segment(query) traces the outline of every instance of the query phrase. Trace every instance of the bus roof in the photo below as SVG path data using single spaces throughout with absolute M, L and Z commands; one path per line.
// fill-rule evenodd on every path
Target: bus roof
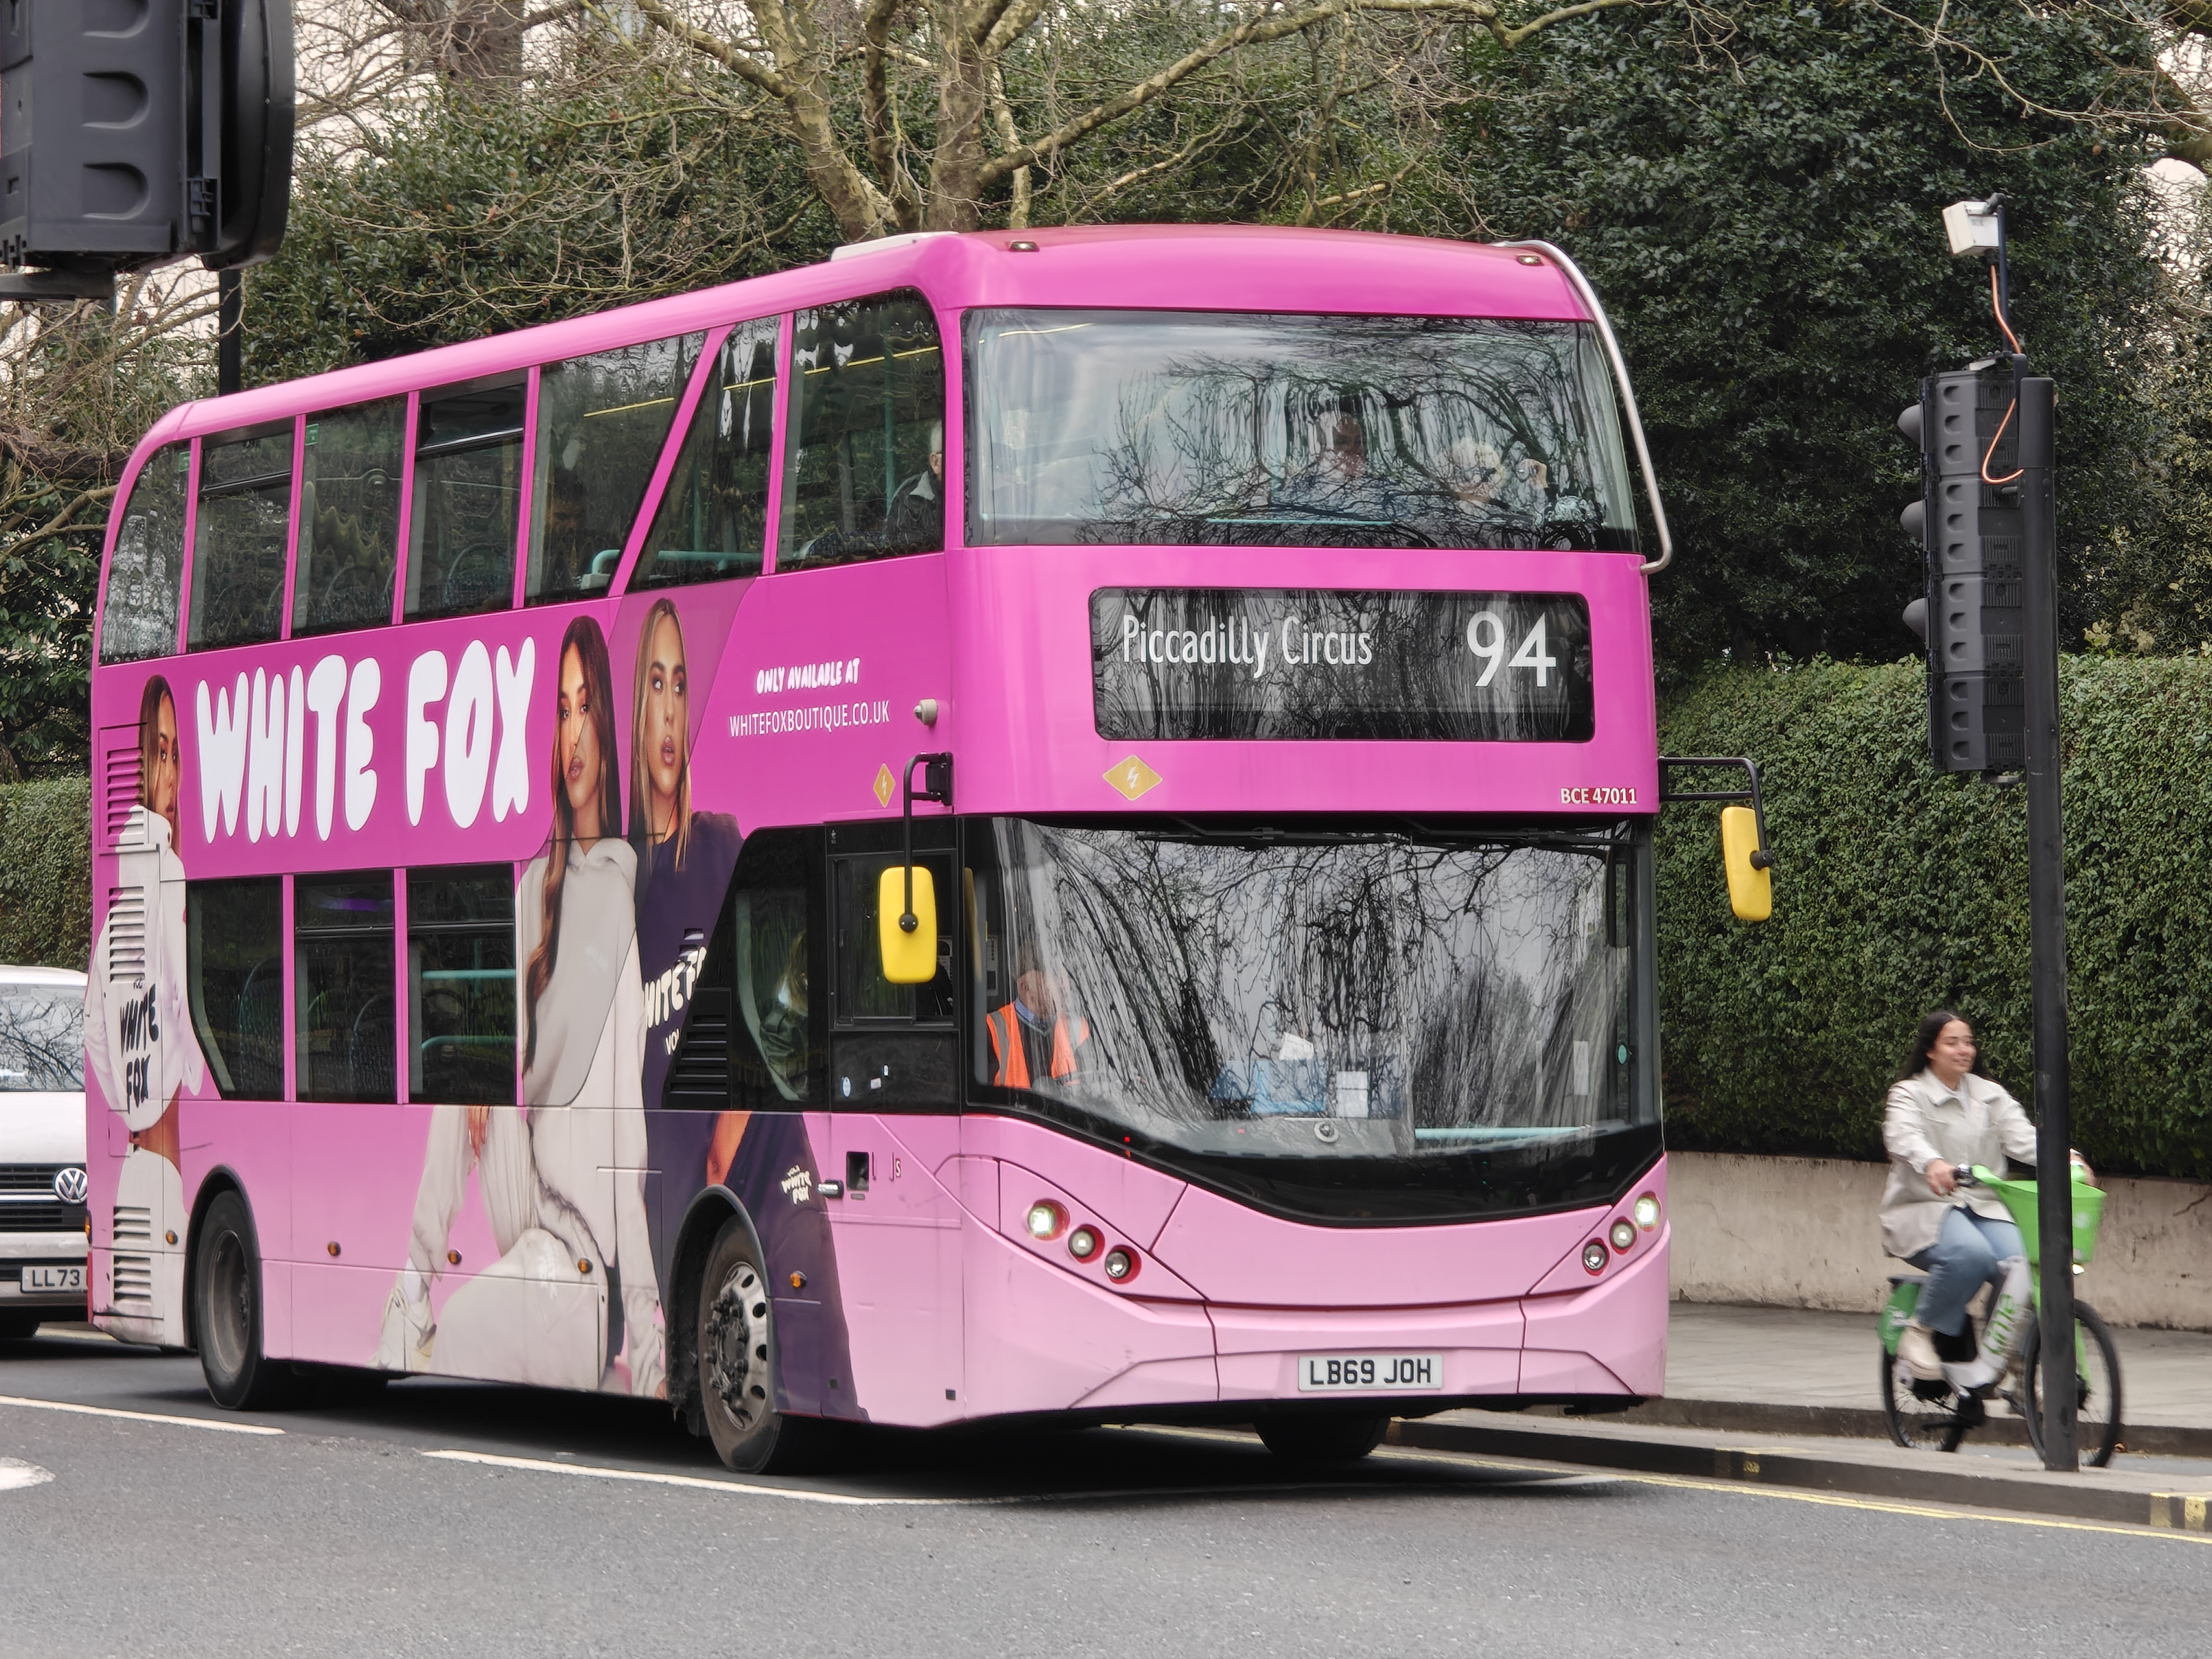
M 1129 225 L 894 237 L 884 246 L 850 245 L 831 261 L 184 404 L 161 416 L 138 447 L 142 454 L 159 444 L 514 370 L 603 349 L 905 285 L 921 288 L 944 311 L 980 307 L 1093 307 L 1585 320 L 1588 317 L 1565 277 L 1547 259 L 1491 245 L 1352 231 L 1247 226 Z

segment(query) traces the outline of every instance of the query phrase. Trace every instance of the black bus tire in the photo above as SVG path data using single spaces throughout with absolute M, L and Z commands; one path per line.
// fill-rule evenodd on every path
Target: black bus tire
M 1289 1462 L 1304 1464 L 1342 1463 L 1366 1457 L 1381 1442 L 1390 1421 L 1389 1415 L 1315 1416 L 1301 1415 L 1261 1418 L 1255 1425 L 1260 1437 L 1271 1452 Z
M 269 1359 L 264 1350 L 262 1263 L 250 1209 L 234 1189 L 220 1194 L 208 1207 L 197 1242 L 192 1276 L 193 1322 L 204 1376 L 212 1399 L 228 1410 L 266 1410 L 289 1404 L 296 1388 L 289 1363 Z
M 722 1462 L 735 1473 L 787 1474 L 817 1460 L 825 1431 L 819 1420 L 780 1413 L 775 1407 L 777 1351 L 769 1286 L 746 1225 L 734 1215 L 724 1224 L 708 1254 L 699 1294 L 696 1344 L 699 1401 L 708 1435 Z

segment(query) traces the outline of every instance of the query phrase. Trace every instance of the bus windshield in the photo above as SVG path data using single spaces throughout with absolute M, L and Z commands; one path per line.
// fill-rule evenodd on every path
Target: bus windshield
M 1632 550 L 1635 522 L 1609 380 L 1593 330 L 1580 323 L 1431 318 L 996 309 L 968 313 L 969 539 L 973 544 L 1113 544 Z
M 1375 1214 L 1434 1213 L 1435 1189 L 1465 1183 L 1469 1155 L 1534 1175 L 1544 1166 L 1605 1164 L 1656 1139 L 1656 1112 L 1638 1085 L 1633 869 L 1640 853 L 1629 829 L 1442 835 L 1066 827 L 1001 818 L 978 874 L 978 1083 L 1022 1091 L 1047 1109 L 1167 1153 L 1286 1166 L 1256 1180 L 1364 1190 Z M 1483 1204 L 1542 1202 L 1526 1189 L 1484 1194 Z

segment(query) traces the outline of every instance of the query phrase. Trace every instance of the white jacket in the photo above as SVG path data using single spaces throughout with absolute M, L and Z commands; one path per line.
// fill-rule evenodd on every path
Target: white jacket
M 86 986 L 87 1057 L 92 1081 L 108 1109 L 120 1114 L 133 1132 L 152 1127 L 179 1091 L 196 1097 L 205 1082 L 205 1066 L 188 1011 L 185 872 L 170 843 L 167 821 L 140 806 L 134 808 L 117 843 L 115 884 L 88 969 Z
M 1887 1096 L 1883 1136 L 1892 1163 L 1881 1209 L 1884 1249 L 1892 1255 L 1906 1259 L 1936 1243 L 1948 1211 L 1963 1206 L 1988 1219 L 2009 1220 L 2011 1215 L 1996 1195 L 1981 1188 L 1960 1188 L 1948 1197 L 1937 1194 L 1926 1179 L 1927 1165 L 1937 1158 L 1958 1169 L 1978 1164 L 2002 1173 L 2004 1156 L 2031 1163 L 2036 1153 L 2036 1129 L 2015 1099 L 1990 1079 L 1968 1073 L 1956 1091 L 1947 1088 L 1925 1068 L 1914 1077 L 1893 1085 Z

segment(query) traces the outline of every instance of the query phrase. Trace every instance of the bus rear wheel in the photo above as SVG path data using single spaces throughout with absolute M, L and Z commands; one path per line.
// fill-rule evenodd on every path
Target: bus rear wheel
M 1367 1456 L 1381 1442 L 1391 1419 L 1386 1415 L 1346 1417 L 1303 1415 L 1261 1419 L 1256 1426 L 1259 1437 L 1270 1451 L 1287 1461 L 1304 1464 L 1342 1463 Z
M 817 1453 L 821 1424 L 779 1412 L 774 1403 L 776 1352 L 772 1300 L 750 1235 L 742 1222 L 734 1217 L 725 1223 L 708 1255 L 698 1309 L 696 1346 L 700 1400 L 708 1432 L 721 1462 L 732 1471 L 751 1474 L 790 1474 Z
M 219 1406 L 233 1410 L 269 1409 L 288 1403 L 295 1381 L 288 1363 L 270 1360 L 263 1350 L 262 1264 L 250 1211 L 240 1195 L 232 1190 L 217 1195 L 206 1212 L 195 1255 L 193 1281 L 194 1328 L 210 1395 Z

